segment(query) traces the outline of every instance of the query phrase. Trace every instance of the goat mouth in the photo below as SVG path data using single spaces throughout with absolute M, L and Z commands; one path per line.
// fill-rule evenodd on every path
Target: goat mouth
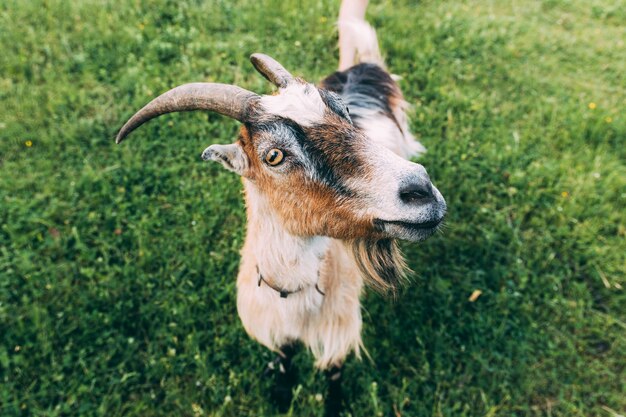
M 383 221 L 384 223 L 389 224 L 397 225 L 409 229 L 418 230 L 431 229 L 436 227 L 442 222 L 443 218 L 439 219 L 425 222 L 418 222 L 414 223 L 401 221 Z
M 380 231 L 395 238 L 412 241 L 418 241 L 426 239 L 434 233 L 443 220 L 443 215 L 441 218 L 434 220 L 423 222 L 389 221 L 391 220 L 374 219 L 374 226 Z
M 396 221 L 392 221 L 379 219 L 375 219 L 374 222 L 375 226 L 384 229 L 385 225 L 394 225 L 399 226 L 406 229 L 413 230 L 421 230 L 432 229 L 438 226 L 443 220 L 443 216 L 442 218 L 430 221 L 424 222 L 414 222 Z

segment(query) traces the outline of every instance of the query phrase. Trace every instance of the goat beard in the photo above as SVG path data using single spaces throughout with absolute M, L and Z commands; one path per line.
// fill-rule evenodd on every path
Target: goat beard
M 393 239 L 358 239 L 350 242 L 353 257 L 366 283 L 379 292 L 385 294 L 390 294 L 395 295 L 399 286 L 405 282 L 409 269 L 399 248 L 397 242 Z

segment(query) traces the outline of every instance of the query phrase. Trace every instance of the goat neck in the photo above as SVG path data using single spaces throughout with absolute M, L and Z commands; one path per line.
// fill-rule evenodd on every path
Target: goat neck
M 255 264 L 266 279 L 270 281 L 273 285 L 287 291 L 294 291 L 307 286 L 313 286 L 317 284 L 321 268 L 330 243 L 330 238 L 322 236 L 298 236 L 291 233 L 286 228 L 270 202 L 252 181 L 244 179 L 244 185 L 248 222 L 245 246 L 242 254 L 244 258 L 243 262 Z

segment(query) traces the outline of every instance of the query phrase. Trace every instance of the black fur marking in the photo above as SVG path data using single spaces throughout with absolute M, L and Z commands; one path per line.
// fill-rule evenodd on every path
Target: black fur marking
M 320 96 L 325 104 L 336 114 L 344 119 L 348 121 L 352 124 L 352 121 L 348 112 L 347 107 L 341 98 L 337 93 L 324 90 L 325 89 L 318 89 Z
M 264 373 L 267 375 L 273 375 L 274 382 L 271 393 L 271 400 L 277 407 L 281 413 L 286 413 L 290 408 L 293 397 L 293 389 L 296 385 L 298 377 L 296 367 L 293 365 L 292 360 L 298 348 L 294 344 L 281 347 L 282 354 L 280 354 L 269 364 Z
M 339 94 L 348 106 L 355 109 L 352 113 L 352 117 L 358 126 L 358 108 L 377 109 L 397 123 L 391 105 L 391 101 L 392 97 L 401 98 L 401 93 L 396 83 L 386 71 L 378 65 L 369 63 L 363 63 L 354 66 L 345 71 L 337 71 L 320 82 L 321 87 L 328 90 Z
M 324 372 L 327 380 L 327 393 L 325 401 L 325 417 L 339 417 L 343 406 L 342 377 L 340 367 L 332 367 Z
M 359 174 L 360 164 L 356 155 L 356 150 L 351 136 L 356 133 L 343 129 L 338 129 L 331 125 L 316 125 L 305 129 L 291 119 L 279 117 L 275 117 L 261 123 L 253 124 L 249 126 L 253 133 L 263 131 L 274 135 L 279 124 L 288 130 L 305 157 L 311 164 L 314 171 L 321 181 L 340 195 L 346 197 L 354 197 L 356 193 L 345 186 L 343 178 Z M 332 134 L 332 139 L 325 137 L 334 130 L 338 130 L 336 134 Z

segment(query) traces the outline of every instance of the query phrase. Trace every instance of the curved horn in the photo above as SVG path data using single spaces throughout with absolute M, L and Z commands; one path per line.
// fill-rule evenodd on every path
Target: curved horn
M 272 58 L 264 54 L 256 53 L 250 56 L 251 61 L 256 70 L 264 76 L 268 80 L 278 87 L 283 88 L 295 80 L 294 78 L 282 65 Z
M 256 94 L 237 86 L 215 83 L 191 83 L 176 87 L 162 94 L 153 100 L 131 117 L 121 129 L 115 139 L 118 144 L 123 140 L 134 130 L 146 122 L 154 118 L 167 113 L 198 110 L 209 110 L 235 119 L 241 122 L 246 121 L 247 113 L 251 100 L 260 97 Z

